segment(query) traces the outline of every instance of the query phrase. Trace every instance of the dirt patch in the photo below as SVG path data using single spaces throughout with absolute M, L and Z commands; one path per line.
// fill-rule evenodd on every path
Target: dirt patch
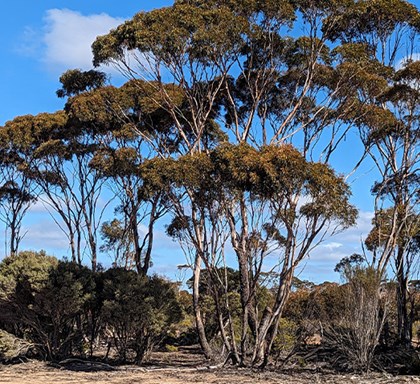
M 85 364 L 76 361 L 60 367 L 37 361 L 30 361 L 26 363 L 13 365 L 0 365 L 0 383 L 29 384 L 118 384 L 183 384 L 194 383 L 217 384 L 249 384 L 253 383 L 282 384 L 348 383 L 375 384 L 420 383 L 420 377 L 414 376 L 396 376 L 374 373 L 362 376 L 348 374 L 344 375 L 306 370 L 292 371 L 287 373 L 267 370 L 263 372 L 249 369 L 231 368 L 219 368 L 207 367 L 203 357 L 194 349 L 175 352 L 157 352 L 152 355 L 149 363 L 141 367 L 132 366 L 110 367 L 105 365 Z

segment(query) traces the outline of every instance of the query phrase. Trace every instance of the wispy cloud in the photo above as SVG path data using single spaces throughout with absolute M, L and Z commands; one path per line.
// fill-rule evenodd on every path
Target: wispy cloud
M 331 238 L 328 239 L 318 247 L 314 249 L 306 263 L 302 264 L 301 274 L 302 278 L 314 281 L 319 283 L 325 280 L 338 279 L 339 275 L 333 273 L 335 266 L 342 258 L 347 257 L 355 253 L 362 253 L 362 243 L 370 231 L 372 226 L 371 222 L 373 217 L 373 212 L 367 211 L 360 211 L 356 225 Z
M 31 57 L 36 57 L 43 48 L 42 38 L 43 40 L 42 32 L 30 26 L 26 26 L 19 40 L 17 41 L 15 49 L 16 52 L 24 56 Z

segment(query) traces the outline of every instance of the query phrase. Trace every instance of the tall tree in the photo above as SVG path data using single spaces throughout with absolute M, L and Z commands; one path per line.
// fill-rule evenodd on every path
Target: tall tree
M 352 69 L 350 93 L 353 103 L 349 111 L 355 125 L 359 127 L 360 135 L 366 151 L 375 164 L 379 177 L 372 189 L 375 199 L 375 218 L 373 222 L 375 227 L 367 240 L 373 253 L 373 262 L 380 270 L 385 271 L 393 259 L 398 285 L 397 293 L 399 334 L 401 343 L 409 346 L 411 342 L 411 326 L 407 316 L 407 301 L 408 283 L 413 254 L 412 244 L 414 229 L 418 228 L 419 178 L 419 94 L 420 64 L 414 55 L 418 35 L 420 14 L 415 6 L 405 1 L 394 0 L 392 1 L 363 1 L 342 9 L 335 17 L 336 27 L 331 39 L 342 42 L 341 55 L 348 57 Z
M 144 178 L 161 190 L 180 196 L 189 196 L 187 202 L 194 201 L 197 211 L 182 209 L 180 200 L 177 205 L 182 212 L 175 216 L 167 232 L 181 241 L 194 256 L 192 262 L 197 260 L 196 253 L 200 253 L 200 258 L 209 274 L 215 273 L 211 278 L 217 308 L 218 292 L 227 288 L 223 279 L 216 269 L 224 266 L 226 242 L 229 238 L 238 262 L 242 311 L 240 336 L 241 344 L 237 349 L 234 325 L 230 323 L 233 314 L 226 325 L 220 324 L 224 344 L 228 346 L 233 362 L 247 364 L 247 354 L 253 353 L 253 364 L 261 363 L 268 358 L 282 312 L 290 291 L 295 268 L 327 234 L 354 224 L 356 210 L 348 202 L 349 188 L 326 164 L 306 162 L 301 154 L 290 146 L 268 146 L 259 151 L 247 145 L 234 146 L 225 144 L 207 154 L 186 155 L 175 161 L 171 159 L 161 160 L 155 159 L 145 163 L 143 170 Z M 263 271 L 269 255 L 277 255 L 279 272 L 277 284 L 278 288 L 274 302 L 266 307 L 262 316 L 258 315 L 257 289 L 263 275 Z M 306 203 L 298 205 L 298 201 L 304 199 Z
M 172 119 L 166 110 L 160 107 L 159 96 L 153 83 L 131 80 L 119 88 L 110 86 L 85 92 L 69 100 L 66 106 L 67 113 L 72 120 L 79 122 L 89 134 L 91 142 L 99 145 L 90 163 L 91 169 L 96 171 L 113 192 L 118 202 L 115 212 L 121 218 L 120 222 L 124 224 L 126 238 L 133 252 L 125 253 L 133 256 L 132 262 L 139 273 L 146 275 L 151 263 L 155 223 L 167 210 L 158 191 L 151 192 L 144 188 L 139 169 L 145 158 L 153 156 L 168 156 L 177 150 L 179 140 L 174 131 Z M 175 86 L 169 85 L 164 90 L 182 103 L 182 95 Z
M 11 147 L 9 142 L 6 128 L 0 127 L 0 150 L 2 161 L 0 167 L 1 180 L 0 193 L 0 218 L 4 223 L 6 227 L 6 235 L 8 235 L 6 254 L 11 255 L 18 253 L 20 243 L 25 234 L 22 231 L 22 222 L 29 208 L 37 199 L 38 190 L 28 175 L 24 171 L 26 162 L 21 160 L 21 154 L 16 153 Z
M 380 98 L 393 72 L 389 65 L 397 59 L 403 33 L 416 30 L 416 8 L 401 0 L 385 1 L 299 1 L 295 2 L 222 0 L 200 1 L 178 0 L 170 7 L 138 14 L 106 35 L 97 38 L 93 46 L 95 64 L 114 63 L 129 77 L 152 81 L 159 96 L 158 103 L 171 117 L 180 142 L 177 154 L 159 153 L 160 157 L 192 156 L 191 167 L 197 166 L 205 176 L 204 168 L 195 163 L 195 155 L 210 153 L 222 142 L 239 144 L 237 151 L 230 152 L 223 146 L 227 158 L 220 165 L 229 169 L 229 178 L 239 183 L 257 176 L 250 171 L 253 157 L 258 157 L 259 150 L 271 160 L 270 148 L 284 149 L 283 144 L 290 143 L 302 151 L 303 159 L 289 151 L 291 169 L 311 169 L 318 179 L 311 182 L 298 173 L 291 175 L 292 180 L 301 180 L 296 190 L 289 191 L 289 201 L 282 195 L 259 195 L 244 187 L 229 194 L 229 199 L 220 198 L 221 209 L 204 205 L 191 181 L 192 168 L 171 196 L 175 230 L 179 225 L 188 235 L 188 243 L 194 247 L 194 273 L 193 296 L 196 303 L 197 323 L 203 349 L 207 348 L 199 313 L 199 291 L 200 270 L 208 261 L 211 234 L 218 228 L 229 228 L 230 242 L 235 253 L 241 277 L 242 323 L 242 355 L 239 360 L 245 361 L 245 349 L 250 332 L 257 343 L 253 358 L 254 362 L 267 361 L 270 345 L 290 284 L 280 284 L 278 305 L 273 313 L 266 312 L 262 324 L 253 302 L 255 298 L 255 276 L 262 267 L 267 245 L 272 245 L 277 225 L 290 230 L 276 241 L 284 253 L 282 281 L 291 281 L 295 267 L 317 243 L 327 223 L 334 218 L 343 226 L 351 224 L 354 214 L 347 203 L 344 183 L 340 189 L 347 215 L 346 221 L 339 211 L 325 221 L 316 217 L 327 214 L 307 205 L 307 198 L 313 191 L 305 183 L 314 186 L 323 178 L 333 184 L 336 179 L 327 172 L 328 166 L 311 162 L 317 160 L 328 163 L 352 126 L 372 127 L 381 121 L 383 107 Z M 181 90 L 184 99 L 181 105 L 164 88 L 172 83 Z M 306 223 L 306 231 L 302 234 L 299 224 Z M 282 187 L 287 189 L 288 181 L 281 178 Z M 239 181 L 234 175 L 244 171 Z M 300 206 L 306 206 L 309 211 L 299 211 Z M 244 143 L 253 147 L 254 153 Z
M 5 125 L 10 146 L 15 153 L 22 155 L 19 161 L 24 162 L 23 173 L 42 190 L 41 200 L 58 215 L 62 222 L 56 221 L 68 238 L 71 250 L 72 260 L 81 264 L 83 255 L 82 242 L 86 239 L 93 270 L 97 267 L 97 248 L 96 233 L 99 224 L 97 214 L 98 201 L 103 183 L 96 172 L 89 167 L 90 160 L 96 147 L 87 136 L 80 132 L 74 124 L 70 123 L 65 111 L 55 113 L 51 114 L 46 113 L 35 116 L 28 115 L 16 118 Z

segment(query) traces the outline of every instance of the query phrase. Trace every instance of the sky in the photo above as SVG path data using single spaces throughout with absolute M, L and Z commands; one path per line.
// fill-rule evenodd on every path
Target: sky
M 63 100 L 57 98 L 55 92 L 60 86 L 58 79 L 65 70 L 77 68 L 87 70 L 92 68 L 90 47 L 96 36 L 104 34 L 141 10 L 146 11 L 164 6 L 171 5 L 173 1 L 157 0 L 120 1 L 110 0 L 16 0 L 0 2 L 0 13 L 3 17 L 0 26 L 0 126 L 19 115 L 53 112 L 63 107 Z M 369 193 L 369 186 L 373 179 L 371 165 L 367 164 L 348 179 L 353 188 L 353 202 L 360 210 L 357 226 L 325 242 L 314 252 L 306 263 L 299 277 L 321 283 L 325 280 L 338 280 L 338 275 L 333 272 L 334 266 L 341 258 L 360 251 L 360 243 L 369 230 L 372 217 L 372 198 Z M 42 204 L 38 203 L 31 209 L 30 218 L 25 219 L 24 228 L 26 234 L 21 248 L 37 250 L 44 249 L 51 254 L 61 258 L 69 250 L 66 240 L 46 211 Z M 153 271 L 178 279 L 182 277 L 176 272 L 176 265 L 185 263 L 181 252 L 175 243 L 165 235 L 162 227 L 157 234 Z M 110 71 L 111 80 L 118 82 L 122 80 L 115 71 Z M 340 172 L 348 172 L 345 161 L 340 161 Z M 355 154 L 352 148 L 349 153 L 338 153 L 344 159 Z M 0 245 L 0 259 L 4 256 L 4 249 Z M 102 261 L 104 265 L 110 264 L 105 255 Z M 420 0 L 412 1 L 419 8 Z M 0 241 L 2 241 L 2 234 L 0 229 Z

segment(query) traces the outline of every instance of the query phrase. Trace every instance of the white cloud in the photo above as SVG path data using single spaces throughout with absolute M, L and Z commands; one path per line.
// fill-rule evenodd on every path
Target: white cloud
M 93 66 L 92 61 L 93 57 L 91 46 L 97 36 L 104 35 L 125 21 L 126 19 L 118 17 L 113 17 L 104 13 L 98 14 L 84 15 L 79 12 L 68 9 L 51 9 L 46 11 L 42 28 L 35 28 L 27 25 L 22 32 L 15 46 L 15 51 L 20 54 L 34 59 L 40 62 L 46 70 L 57 76 L 69 69 L 90 70 Z M 149 54 L 147 58 L 138 52 L 128 51 L 124 59 L 146 78 L 150 75 L 150 69 L 153 65 L 153 59 Z M 101 66 L 99 69 L 114 76 L 119 80 L 124 77 L 118 67 L 112 64 Z M 169 74 L 163 71 L 163 77 Z M 173 81 L 170 77 L 167 81 Z
M 331 251 L 332 251 L 339 248 L 343 246 L 343 244 L 338 242 L 330 242 L 322 245 L 322 247 L 323 247 Z
M 106 14 L 83 15 L 78 12 L 67 9 L 52 9 L 47 11 L 45 19 L 45 29 L 43 39 L 44 49 L 42 53 L 41 60 L 49 69 L 55 72 L 61 72 L 71 68 L 78 68 L 84 70 L 92 68 L 92 58 L 91 45 L 97 36 L 105 34 L 123 22 L 125 19 L 112 17 Z

